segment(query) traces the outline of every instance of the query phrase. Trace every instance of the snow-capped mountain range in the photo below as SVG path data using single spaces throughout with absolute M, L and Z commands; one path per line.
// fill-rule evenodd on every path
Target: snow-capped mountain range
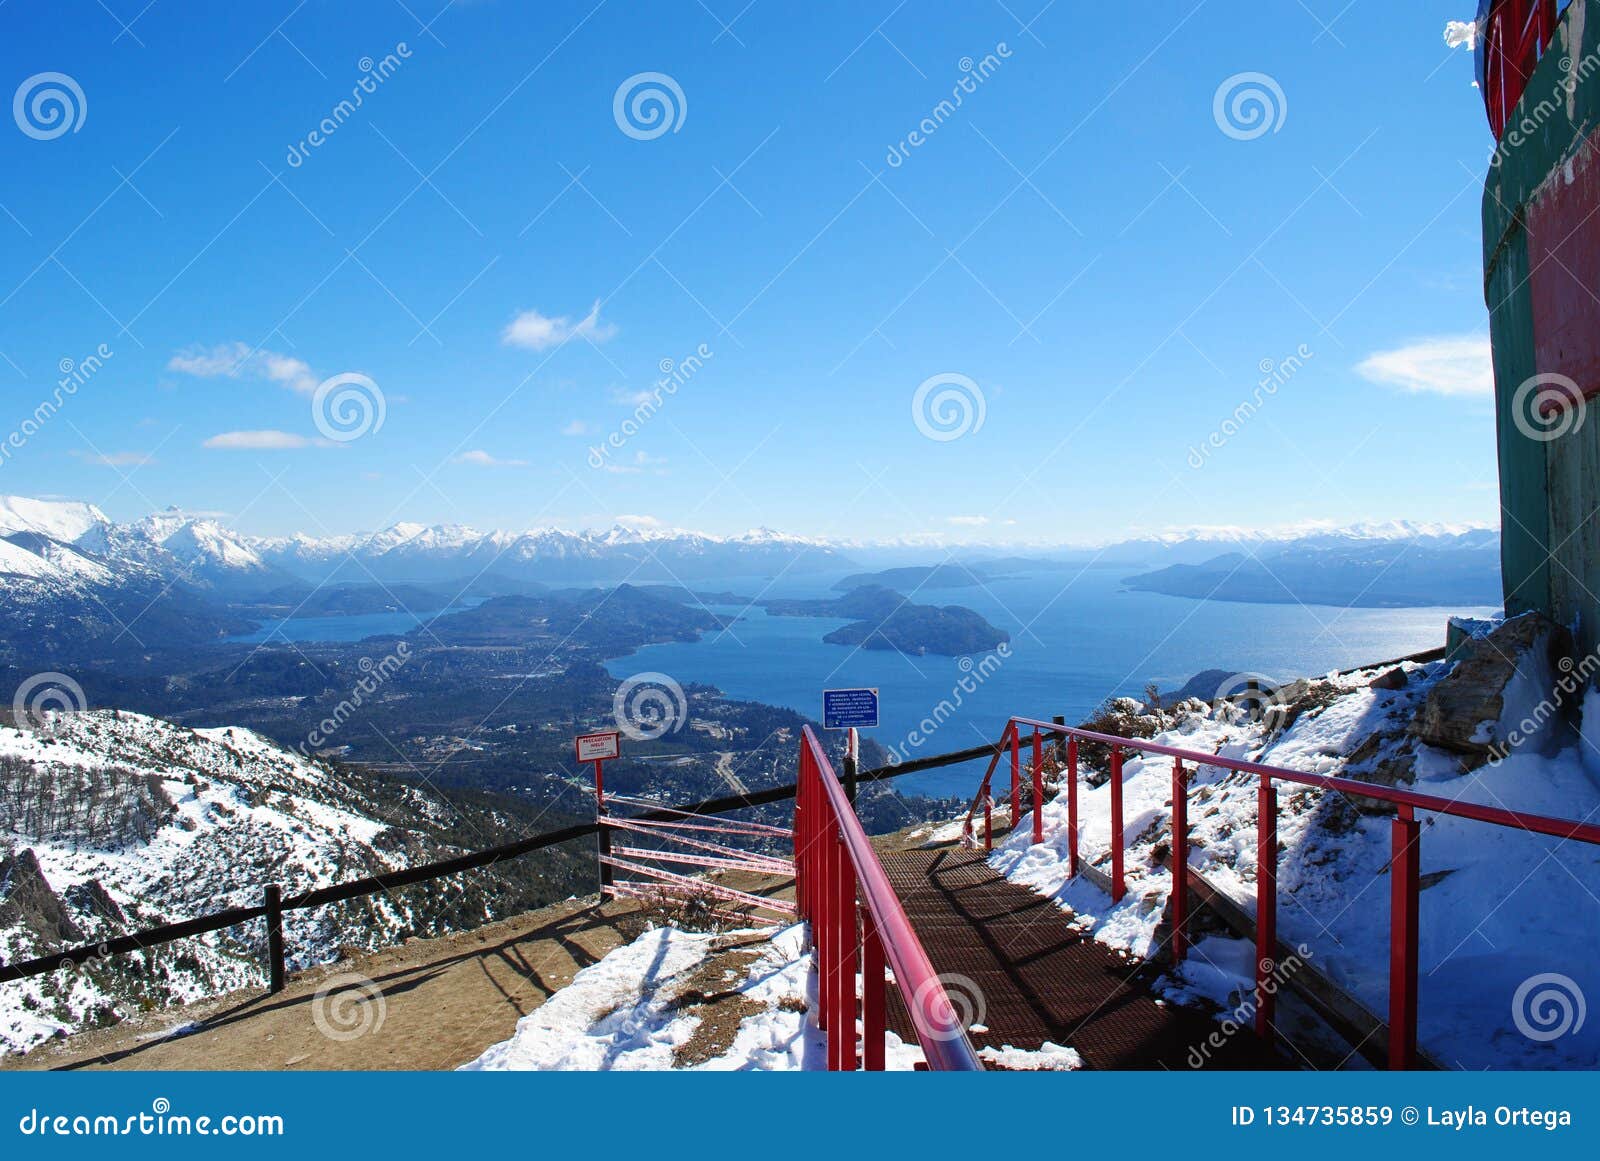
M 126 524 L 113 521 L 91 503 L 0 495 L 0 623 L 15 640 L 49 640 L 53 634 L 146 650 L 153 641 L 182 645 L 214 640 L 238 629 L 226 606 L 325 583 L 466 582 L 491 590 L 497 582 L 575 584 L 724 582 L 732 578 L 852 570 L 864 562 L 885 563 L 913 551 L 907 542 L 824 541 L 761 528 L 731 537 L 683 530 L 616 526 L 602 532 L 539 528 L 523 531 L 482 531 L 465 526 L 400 523 L 370 534 L 252 538 L 211 517 L 169 509 Z M 1441 552 L 1493 550 L 1499 533 L 1482 527 L 1391 522 L 1343 527 L 1312 526 L 1282 530 L 1211 528 L 1143 535 L 1101 547 L 1037 547 L 1035 555 L 1149 568 L 1206 562 L 1230 550 L 1261 556 L 1335 550 L 1347 556 L 1404 544 Z M 958 548 L 921 547 L 919 563 L 941 554 L 973 560 L 1002 546 L 965 545 Z
M 482 531 L 465 526 L 400 523 L 373 534 L 316 538 L 302 535 L 284 538 L 253 539 L 242 542 L 264 563 L 310 581 L 426 581 L 492 575 L 515 579 L 564 583 L 614 581 L 673 581 L 755 574 L 778 570 L 816 571 L 848 563 L 838 549 L 827 543 L 761 528 L 729 538 L 689 531 L 631 528 L 618 525 L 600 532 L 542 528 L 525 531 Z
M 431 789 L 328 768 L 238 728 L 192 730 L 133 713 L 104 710 L 49 715 L 45 730 L 0 729 L 0 961 L 13 962 L 236 906 L 259 906 L 264 885 L 277 882 L 288 895 L 461 853 L 449 837 L 463 822 L 460 807 Z M 118 959 L 96 961 L 0 987 L 0 1052 L 24 1050 L 59 1033 L 101 1025 L 138 1012 L 264 982 L 263 925 L 252 923 Z M 294 967 L 333 960 L 346 944 L 367 948 L 478 925 L 525 904 L 505 884 L 455 879 L 286 916 L 286 945 Z M 480 814 L 465 829 L 476 835 L 493 824 Z
M 0 496 L 0 587 L 25 595 L 38 586 L 80 589 L 152 582 L 209 592 L 228 599 L 253 596 L 290 583 L 456 580 L 489 574 L 514 579 L 558 582 L 663 581 L 849 566 L 838 548 L 823 542 L 761 528 L 729 538 L 688 531 L 616 527 L 603 531 L 571 531 L 557 528 L 485 532 L 464 526 L 400 523 L 371 534 L 261 538 L 244 535 L 209 517 L 169 509 L 130 523 L 116 523 L 92 504 Z
M 1311 523 L 1283 528 L 1196 527 L 1142 536 L 1121 541 L 1103 550 L 1124 558 L 1140 558 L 1154 565 L 1200 562 L 1225 553 L 1239 551 L 1262 557 L 1285 552 L 1351 551 L 1366 548 L 1382 549 L 1403 544 L 1419 549 L 1448 552 L 1493 549 L 1499 544 L 1499 531 L 1488 525 L 1416 522 L 1399 520 L 1338 525 Z

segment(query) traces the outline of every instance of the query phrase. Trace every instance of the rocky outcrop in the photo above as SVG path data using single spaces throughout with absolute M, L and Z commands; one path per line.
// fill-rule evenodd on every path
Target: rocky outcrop
M 68 887 L 63 894 L 66 902 L 82 916 L 92 917 L 93 921 L 106 925 L 112 930 L 120 930 L 127 922 L 127 917 L 123 909 L 98 879 L 91 879 L 83 883 Z
M 1470 769 L 1491 758 L 1528 745 L 1543 746 L 1558 727 L 1571 699 L 1563 696 L 1557 676 L 1571 670 L 1573 645 L 1569 632 L 1540 614 L 1529 613 L 1505 621 L 1488 632 L 1468 638 L 1461 646 L 1456 667 L 1433 687 L 1412 721 L 1412 734 L 1425 743 L 1463 755 Z
M 83 942 L 85 936 L 72 919 L 62 900 L 46 880 L 36 856 L 31 849 L 25 849 L 0 863 L 0 930 L 19 928 L 34 937 L 42 949 L 58 944 Z

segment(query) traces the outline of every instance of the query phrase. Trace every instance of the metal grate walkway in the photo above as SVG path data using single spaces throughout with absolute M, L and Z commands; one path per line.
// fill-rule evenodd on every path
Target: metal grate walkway
M 969 978 L 982 998 L 984 1031 L 970 1034 L 975 1047 L 1037 1049 L 1047 1040 L 1077 1049 L 1088 1068 L 1104 1069 L 1191 1069 L 1191 1051 L 1220 1029 L 1217 1022 L 1199 1011 L 1160 1002 L 1135 975 L 1134 965 L 1072 928 L 1069 916 L 1045 898 L 998 875 L 977 851 L 943 850 L 882 853 L 882 863 L 937 972 Z M 1208 1053 L 1207 1068 L 1274 1068 L 1283 1063 L 1246 1030 Z M 908 1018 L 897 991 L 890 990 L 890 1024 L 902 1038 L 911 1038 Z

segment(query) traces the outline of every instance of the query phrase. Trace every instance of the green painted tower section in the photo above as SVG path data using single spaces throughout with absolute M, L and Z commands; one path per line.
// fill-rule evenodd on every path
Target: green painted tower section
M 1600 22 L 1600 0 L 1573 0 L 1557 26 L 1556 36 L 1527 85 L 1492 159 L 1482 206 L 1486 295 L 1493 346 L 1505 605 L 1508 614 L 1536 610 L 1573 627 L 1583 650 L 1600 646 L 1600 414 L 1600 404 L 1587 398 L 1600 382 L 1600 236 Z M 1569 391 L 1557 405 L 1538 406 L 1550 383 L 1574 383 L 1582 400 Z

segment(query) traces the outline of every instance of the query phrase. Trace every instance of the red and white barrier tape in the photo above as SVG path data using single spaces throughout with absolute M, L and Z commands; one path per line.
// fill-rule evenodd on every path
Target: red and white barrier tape
M 734 857 L 698 854 L 690 852 L 675 852 L 626 846 L 613 847 L 613 853 L 623 856 L 705 867 L 720 870 L 740 870 L 769 875 L 793 875 L 793 865 L 783 860 L 754 857 L 740 857 L 740 852 L 734 852 Z
M 744 820 L 724 820 L 716 816 L 686 812 L 645 800 L 612 794 L 607 796 L 607 801 L 670 814 L 685 819 L 694 819 L 698 825 L 689 829 L 725 829 L 742 828 L 752 832 L 792 838 L 792 829 Z M 648 825 L 673 826 L 688 826 L 688 824 L 637 820 Z
M 772 873 L 788 875 L 793 873 L 792 861 L 775 856 L 767 855 L 680 835 L 661 836 L 672 842 L 719 854 L 746 859 L 763 860 L 773 863 Z M 646 834 L 658 834 L 653 829 L 634 825 L 630 820 L 606 820 L 605 825 L 610 825 L 620 830 Z
M 697 895 L 709 895 L 716 898 L 771 910 L 783 914 L 794 914 L 794 904 L 785 901 L 770 899 L 705 880 L 610 856 L 605 856 L 600 860 L 618 870 L 640 875 L 693 891 Z

